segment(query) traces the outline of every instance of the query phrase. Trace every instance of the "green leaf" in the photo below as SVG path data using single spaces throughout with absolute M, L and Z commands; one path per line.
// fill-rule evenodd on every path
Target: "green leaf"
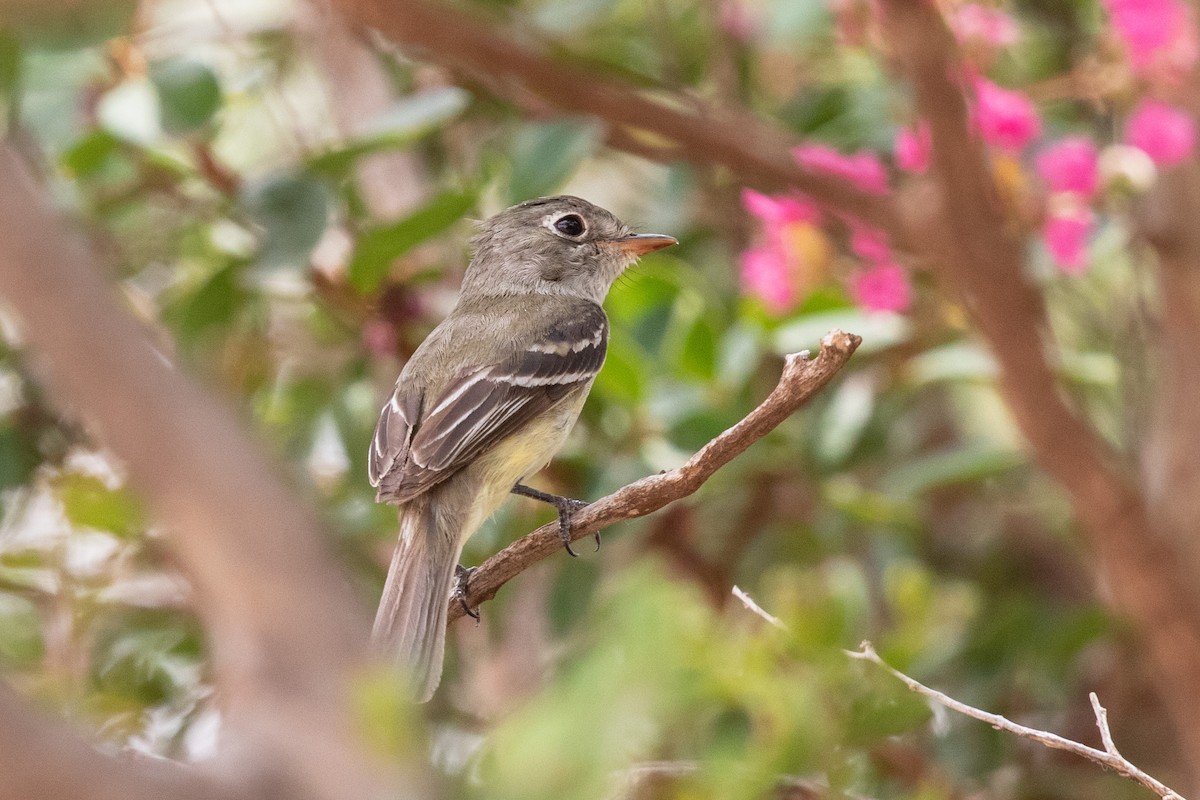
M 865 373 L 853 373 L 839 384 L 821 418 L 821 424 L 817 426 L 816 453 L 820 461 L 827 467 L 838 466 L 851 454 L 858 443 L 874 411 L 876 389 L 874 380 Z
M 423 91 L 396 102 L 369 122 L 363 132 L 366 137 L 386 139 L 395 143 L 412 141 L 428 133 L 465 110 L 471 99 L 470 93 L 459 87 L 448 86 Z
M 682 416 L 669 428 L 668 437 L 671 443 L 685 452 L 692 452 L 697 450 L 738 421 L 739 415 L 731 409 L 701 409 Z
M 144 516 L 140 505 L 130 492 L 124 489 L 110 489 L 97 477 L 76 473 L 65 473 L 55 481 L 56 491 L 67 518 L 74 525 L 108 531 L 125 538 L 135 535 L 144 528 Z
M 1019 451 L 979 445 L 934 455 L 908 462 L 888 475 L 884 482 L 884 489 L 890 493 L 904 495 L 916 495 L 935 488 L 984 480 L 1006 472 L 1025 463 L 1025 458 Z
M 40 461 L 33 435 L 29 430 L 8 423 L 0 426 L 0 490 L 26 484 Z
M 6 593 L 0 593 L 0 663 L 7 667 L 34 667 L 41 661 L 44 646 L 40 618 L 34 604 L 23 597 Z
M 574 172 L 580 163 L 594 152 L 601 139 L 601 130 L 599 124 L 589 121 L 564 120 L 548 123 L 535 123 L 524 126 L 516 135 L 512 155 L 512 169 L 509 191 L 509 200 L 514 203 L 551 193 L 562 185 Z
M 560 35 L 576 32 L 593 25 L 604 17 L 611 14 L 616 4 L 615 0 L 545 0 L 537 9 L 533 17 L 534 24 L 545 32 Z
M 895 736 L 927 723 L 932 714 L 928 703 L 888 676 L 873 676 L 866 681 L 865 691 L 854 697 L 850 707 L 850 715 L 847 725 L 847 740 L 856 745 L 865 746 L 890 736 Z
M 854 308 L 806 315 L 781 327 L 775 332 L 774 347 L 779 353 L 789 353 L 807 349 L 815 353 L 819 348 L 821 338 L 832 329 L 836 328 L 863 336 L 863 342 L 856 354 L 858 358 L 870 353 L 886 349 L 906 341 L 909 336 L 911 325 L 902 315 L 870 313 Z
M 443 232 L 461 218 L 475 204 L 476 196 L 473 191 L 461 192 L 449 191 L 441 194 L 413 214 L 396 222 L 368 229 L 360 235 L 348 267 L 348 279 L 351 285 L 362 293 L 369 293 L 375 290 L 386 276 L 392 262 L 415 246 Z
M 17 120 L 22 67 L 22 49 L 19 41 L 11 32 L 0 29 L 0 122 L 5 130 L 11 129 Z
M 993 381 L 999 372 L 995 359 L 986 349 L 976 342 L 966 341 L 952 343 L 929 349 L 912 359 L 910 363 L 911 374 L 914 381 L 919 384 L 947 381 L 978 380 Z
M 406 146 L 435 130 L 464 111 L 470 103 L 471 95 L 460 87 L 440 87 L 415 94 L 398 102 L 373 119 L 355 140 L 343 146 L 320 154 L 309 160 L 309 168 L 320 172 L 337 175 L 344 174 L 361 158 L 374 152 Z
M 306 267 L 309 256 L 324 232 L 329 214 L 330 194 L 324 182 L 304 172 L 297 172 L 278 175 L 248 187 L 242 199 L 251 217 L 264 231 L 264 238 L 257 263 L 263 268 L 294 267 Z
M 713 379 L 716 369 L 718 337 L 714 324 L 708 317 L 700 317 L 692 324 L 685 337 L 677 366 L 680 374 L 700 380 L 707 383 Z
M 184 58 L 172 58 L 150 65 L 149 76 L 159 97 L 161 125 L 166 132 L 174 134 L 189 132 L 202 127 L 210 120 L 221 105 L 221 91 L 216 75 L 207 65 Z
M 179 324 L 180 334 L 186 338 L 191 338 L 215 326 L 225 326 L 232 320 L 239 305 L 245 298 L 244 293 L 238 283 L 236 272 L 232 265 L 218 271 L 195 292 L 184 304 Z
M 138 5 L 134 0 L 93 0 L 89 2 L 58 3 L 52 5 L 29 0 L 29 2 L 6 3 L 4 7 L 4 20 L 28 43 L 39 48 L 67 51 L 100 44 L 112 38 L 128 34 L 133 24 L 132 20 Z
M 601 396 L 610 397 L 622 403 L 631 404 L 641 402 L 646 395 L 646 359 L 634 346 L 615 338 L 610 338 L 605 363 L 595 382 L 595 388 Z
M 101 171 L 109 161 L 119 150 L 122 144 L 121 140 L 108 131 L 101 129 L 95 129 L 80 139 L 61 155 L 62 166 L 76 178 L 89 177 Z

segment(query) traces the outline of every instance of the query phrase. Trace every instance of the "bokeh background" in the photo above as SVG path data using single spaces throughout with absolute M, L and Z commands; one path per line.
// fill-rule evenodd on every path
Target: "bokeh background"
M 834 326 L 863 336 L 863 346 L 833 386 L 680 504 L 607 530 L 601 552 L 553 558 L 522 574 L 483 608 L 483 624 L 454 624 L 443 687 L 414 723 L 384 689 L 363 699 L 363 728 L 391 752 L 430 754 L 445 797 L 640 797 L 1111 798 L 1149 796 L 1120 776 L 931 707 L 880 670 L 843 656 L 867 638 L 891 664 L 967 702 L 1096 745 L 1088 691 L 1099 693 L 1124 756 L 1181 789 L 1200 785 L 1196 695 L 1194 649 L 1164 656 L 1199 627 L 1191 465 L 1193 229 L 1194 13 L 1180 2 L 877 3 L 861 0 L 479 0 L 447 3 L 447 31 L 360 29 L 361 19 L 410 24 L 401 5 L 263 0 L 0 4 L 0 124 L 166 357 L 228 396 L 299 493 L 317 506 L 364 609 L 378 596 L 396 532 L 395 510 L 375 504 L 364 461 L 378 409 L 406 358 L 453 305 L 475 220 L 529 197 L 570 192 L 607 207 L 638 229 L 675 235 L 681 246 L 648 256 L 612 289 L 609 358 L 568 445 L 535 486 L 589 500 L 680 462 L 755 406 L 775 386 L 785 353 L 813 347 Z M 0 359 L 0 666 L 12 687 L 82 727 L 105 747 L 198 762 L 220 753 L 224 709 L 187 579 L 122 468 L 89 430 L 87 407 L 66 406 L 45 388 L 16 314 L 5 314 Z M 614 85 L 706 124 L 744 126 L 743 153 L 709 152 L 684 137 L 577 106 L 571 84 Z M 433 34 L 454 36 L 453 12 L 562 69 L 564 95 L 523 88 L 499 48 L 490 73 L 462 61 Z M 551 518 L 544 506 L 515 497 L 466 547 L 472 565 Z M 739 167 L 763 140 L 768 153 L 794 148 L 794 169 L 854 190 L 838 197 Z M 966 113 L 921 89 L 922 51 L 949 54 Z M 1173 590 L 1180 620 L 1156 619 L 1129 576 Z M 776 630 L 731 597 L 736 583 L 788 626 Z M 932 10 L 948 25 L 916 41 L 903 19 Z M 1005 278 L 970 254 L 980 247 L 1005 256 Z M 954 219 L 957 205 L 987 210 L 974 228 Z M 1096 502 L 1120 493 L 1128 518 Z M 1127 548 L 1151 541 L 1157 561 Z M 1088 437 L 1053 440 L 1045 427 Z

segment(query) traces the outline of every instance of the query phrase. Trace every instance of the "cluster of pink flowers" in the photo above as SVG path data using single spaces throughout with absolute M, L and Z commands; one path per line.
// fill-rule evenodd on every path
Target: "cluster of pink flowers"
M 1191 115 L 1161 99 L 1173 95 L 1200 60 L 1195 15 L 1186 0 L 1101 0 L 1115 35 L 1123 45 L 1131 72 L 1141 81 L 1146 95 L 1128 114 L 1121 144 L 1101 153 L 1096 143 L 1086 136 L 1070 135 L 1042 145 L 1032 162 L 1047 195 L 1041 237 L 1048 254 L 1064 273 L 1077 276 L 1088 268 L 1088 244 L 1098 218 L 1094 208 L 1102 193 L 1101 162 L 1111 178 L 1110 165 L 1138 150 L 1139 168 L 1128 173 L 1141 176 L 1132 185 L 1152 180 L 1153 167 L 1170 168 L 1192 156 L 1196 145 L 1196 124 Z M 982 74 L 998 53 L 1021 38 L 1015 19 L 994 6 L 964 2 L 949 12 L 948 24 L 963 48 L 970 69 L 971 125 L 996 161 L 997 169 L 1019 169 L 1023 155 L 1043 135 L 1042 121 L 1034 102 L 1023 92 L 997 85 Z M 791 311 L 823 271 L 829 252 L 821 210 L 803 197 L 771 197 L 747 190 L 743 195 L 744 206 L 762 225 L 761 241 L 742 255 L 742 280 L 746 291 L 760 298 L 772 313 Z M 911 304 L 912 293 L 906 272 L 898 265 L 884 235 L 854 219 L 840 218 L 851 232 L 849 249 L 863 264 L 848 283 L 856 303 L 870 310 L 904 311 Z M 845 154 L 821 144 L 807 144 L 792 151 L 798 163 L 809 169 L 835 175 L 871 194 L 887 194 L 889 181 L 886 169 L 874 152 Z M 909 174 L 928 171 L 933 156 L 929 126 L 919 121 L 898 131 L 893 152 L 896 167 Z M 864 4 L 847 0 L 829 0 L 836 16 L 858 14 Z
M 1094 143 L 1086 137 L 1075 136 L 1062 139 L 1043 150 L 1035 160 L 1036 169 L 1050 193 L 1049 210 L 1042 231 L 1043 241 L 1055 263 L 1067 274 L 1079 274 L 1087 268 L 1087 243 L 1094 221 L 1094 216 L 1090 204 L 1099 187 L 1098 152 Z
M 744 251 L 741 258 L 741 278 L 744 289 L 761 300 L 771 313 L 780 314 L 792 310 L 802 298 L 802 292 L 820 280 L 829 256 L 829 246 L 821 230 L 822 214 L 815 204 L 800 196 L 769 196 L 747 189 L 741 194 L 744 208 L 761 222 L 760 243 Z M 910 305 L 912 294 L 906 273 L 897 263 L 883 233 L 854 220 L 846 220 L 852 232 L 849 248 L 867 265 L 852 276 L 850 283 L 851 294 L 860 306 L 873 311 L 903 311 Z M 808 144 L 794 149 L 793 156 L 801 166 L 838 176 L 868 192 L 884 195 L 888 190 L 886 169 L 875 153 L 865 152 L 847 155 L 823 145 Z
M 744 290 L 760 299 L 772 314 L 781 314 L 791 310 L 801 298 L 801 290 L 822 266 L 817 261 L 819 256 L 804 246 L 805 241 L 814 234 L 821 216 L 814 203 L 799 197 L 773 197 L 745 188 L 741 198 L 745 209 L 761 221 L 764 233 L 763 242 L 744 251 L 741 256 L 741 279 Z
M 949 20 L 950 27 L 959 41 L 968 46 L 972 45 L 995 49 L 1011 46 L 1019 40 L 1020 32 L 1015 20 L 1000 9 L 973 3 L 967 3 L 958 7 Z
M 1138 75 L 1152 82 L 1180 83 L 1184 80 L 1200 56 L 1200 46 L 1197 41 L 1196 25 L 1191 8 L 1184 0 L 1104 0 L 1103 4 L 1109 15 L 1114 30 L 1124 46 L 1131 66 Z

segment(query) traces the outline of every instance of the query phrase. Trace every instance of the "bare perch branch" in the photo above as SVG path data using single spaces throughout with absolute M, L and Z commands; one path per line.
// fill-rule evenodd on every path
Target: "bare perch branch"
M 988 724 L 995 728 L 1041 744 L 1047 747 L 1067 751 L 1111 769 L 1143 785 L 1165 800 L 1185 800 L 1182 796 L 1120 755 L 1113 744 L 1108 728 L 1106 711 L 1100 705 L 1094 692 L 1090 696 L 1105 745 L 1105 752 L 1055 734 L 1016 723 L 1001 715 L 990 713 L 966 704 L 921 683 L 891 666 L 877 654 L 870 642 L 863 642 L 858 651 L 846 651 L 848 656 L 854 659 L 871 662 L 886 670 L 903 683 L 912 691 L 956 712 Z
M 835 330 L 825 336 L 818 357 L 810 359 L 804 354 L 788 355 L 779 383 L 769 396 L 750 414 L 708 443 L 681 467 L 641 479 L 589 505 L 573 517 L 572 524 L 573 539 L 580 539 L 616 522 L 647 515 L 693 493 L 719 469 L 779 425 L 833 378 L 847 362 L 861 342 L 861 337 Z M 536 562 L 562 551 L 558 525 L 555 521 L 535 530 L 485 561 L 471 576 L 467 603 L 472 607 L 493 597 L 502 585 Z M 456 600 L 450 603 L 450 622 L 464 615 L 463 606 Z

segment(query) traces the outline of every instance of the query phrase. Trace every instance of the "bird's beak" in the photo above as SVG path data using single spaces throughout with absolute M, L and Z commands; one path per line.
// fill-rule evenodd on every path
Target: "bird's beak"
M 666 247 L 678 244 L 678 240 L 671 236 L 658 234 L 634 234 L 614 241 L 615 246 L 626 254 L 635 258 Z

